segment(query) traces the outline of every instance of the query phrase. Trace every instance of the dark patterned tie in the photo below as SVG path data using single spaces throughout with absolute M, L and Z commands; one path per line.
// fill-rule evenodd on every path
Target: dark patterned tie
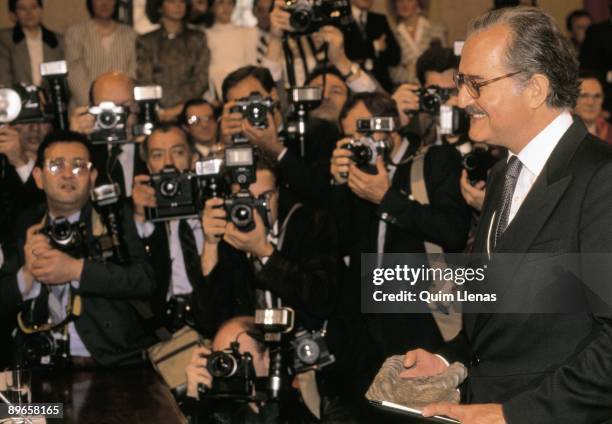
M 187 276 L 193 288 L 196 284 L 201 274 L 201 267 L 200 256 L 198 253 L 195 237 L 192 229 L 186 219 L 184 219 L 179 221 L 179 240 L 181 248 Z
M 499 214 L 497 227 L 495 233 L 495 245 L 497 245 L 508 225 L 509 215 L 512 203 L 513 196 L 519 175 L 522 169 L 522 164 L 517 156 L 512 156 L 506 165 L 505 172 L 503 190 L 497 210 Z

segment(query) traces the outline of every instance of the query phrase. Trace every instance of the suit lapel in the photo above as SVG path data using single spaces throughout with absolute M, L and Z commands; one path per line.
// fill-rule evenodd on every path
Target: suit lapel
M 526 253 L 535 238 L 546 223 L 569 186 L 573 176 L 567 173 L 567 167 L 575 152 L 587 133 L 586 129 L 582 123 L 574 119 L 574 122 L 562 137 L 552 153 L 511 223 L 509 225 L 493 253 Z M 493 314 L 478 314 L 473 325 L 473 334 L 477 334 L 486 324 Z M 514 274 L 522 262 L 523 255 L 516 255 L 516 263 L 512 266 L 504 265 L 504 269 L 510 269 Z M 480 224 L 478 234 L 480 247 L 488 234 Z M 514 284 L 513 274 L 507 277 L 508 284 Z M 496 183 L 496 190 L 503 182 L 503 175 Z M 488 209 L 495 208 L 496 203 L 486 205 Z M 488 220 L 481 223 L 489 225 Z

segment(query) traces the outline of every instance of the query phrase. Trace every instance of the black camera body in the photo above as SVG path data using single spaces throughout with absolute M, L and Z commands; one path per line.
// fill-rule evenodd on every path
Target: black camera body
M 312 332 L 306 330 L 296 331 L 294 338 L 291 342 L 292 347 L 294 352 L 293 357 L 293 363 L 292 368 L 295 374 L 299 374 L 307 371 L 320 369 L 335 362 L 335 357 L 328 350 L 324 337 L 324 333 L 320 331 Z
M 211 198 L 222 198 L 230 191 L 224 175 L 224 160 L 219 158 L 207 158 L 196 161 L 195 166 L 195 172 L 199 181 L 199 191 L 202 203 Z
M 186 325 L 193 326 L 194 324 L 194 320 L 192 306 L 192 298 L 191 294 L 185 294 L 183 295 L 174 295 L 166 302 L 165 309 L 165 320 L 166 328 L 171 332 L 175 332 Z
M 43 105 L 45 97 L 44 91 L 39 87 L 32 85 L 21 84 L 15 84 L 12 88 L 4 88 L 0 89 L 0 124 L 5 123 L 29 123 L 46 122 L 50 120 L 50 116 L 46 112 Z
M 86 237 L 87 233 L 85 223 L 80 221 L 71 224 L 66 218 L 59 217 L 41 229 L 40 233 L 48 237 L 53 247 L 75 258 L 82 258 L 87 257 Z
M 230 349 L 212 352 L 207 359 L 207 369 L 212 377 L 211 389 L 206 389 L 203 385 L 199 385 L 198 389 L 200 398 L 247 400 L 251 399 L 254 393 L 256 376 L 253 364 L 253 359 L 251 354 L 247 352 L 243 354 L 238 350 L 239 344 L 236 342 L 232 342 Z
M 497 160 L 488 149 L 474 148 L 471 151 L 463 156 L 462 161 L 463 168 L 467 171 L 469 180 L 473 184 L 479 181 L 486 181 L 488 176 L 489 171 L 497 161 Z
M 243 188 L 248 188 L 248 186 L 256 180 L 256 153 L 254 147 L 249 144 L 243 144 L 239 143 L 226 147 L 225 152 L 225 161 L 224 163 L 225 169 L 229 175 L 232 182 L 238 184 Z
M 99 105 L 90 107 L 88 112 L 95 117 L 95 121 L 93 131 L 90 135 L 91 144 L 111 144 L 124 143 L 128 142 L 127 131 L 127 122 L 128 114 L 125 108 L 112 102 L 101 102 Z
M 379 140 L 377 141 L 370 137 L 363 137 L 359 139 L 351 139 L 350 142 L 343 147 L 351 152 L 351 158 L 358 167 L 371 167 L 376 165 L 377 156 L 382 156 L 384 161 L 388 161 L 392 146 L 391 141 L 387 139 Z
M 255 227 L 254 215 L 256 210 L 260 215 L 265 226 L 269 229 L 268 214 L 268 207 L 267 202 L 263 199 L 256 199 L 248 190 L 244 189 L 237 192 L 227 197 L 224 202 L 224 207 L 227 213 L 227 220 L 233 223 L 239 231 L 246 232 L 252 231 Z
M 68 338 L 60 333 L 56 333 L 51 331 L 44 331 L 31 334 L 24 334 L 20 349 L 20 361 L 24 366 L 35 368 L 41 367 L 46 368 L 66 368 L 70 365 L 69 344 Z
M 433 85 L 425 88 L 420 88 L 415 92 L 419 98 L 419 112 L 428 113 L 432 115 L 438 115 L 440 108 L 451 96 L 456 89 L 454 88 L 443 88 Z
M 150 135 L 158 122 L 157 111 L 160 99 L 161 99 L 163 94 L 162 87 L 158 85 L 153 86 L 138 86 L 134 88 L 134 98 L 139 106 L 138 111 L 138 123 L 133 127 L 132 132 L 135 137 Z
M 328 25 L 339 27 L 345 27 L 350 25 L 352 17 L 349 0 L 285 0 L 285 10 L 290 13 L 289 21 L 293 30 L 290 35 L 300 35 L 309 34 L 317 31 L 322 27 Z
M 66 61 L 62 60 L 60 61 L 46 62 L 40 64 L 40 73 L 48 93 L 49 101 L 48 103 L 55 129 L 60 130 L 69 130 L 68 113 L 68 106 L 69 92 L 67 78 L 68 70 Z
M 90 196 L 93 206 L 99 214 L 102 221 L 106 228 L 107 232 L 97 238 L 97 245 L 99 249 L 99 256 L 104 261 L 112 261 L 118 264 L 127 264 L 129 255 L 126 246 L 123 241 L 121 223 L 122 212 L 121 191 L 118 183 L 101 185 L 91 189 Z
M 267 128 L 268 112 L 272 110 L 274 103 L 270 97 L 264 98 L 259 92 L 253 92 L 247 97 L 237 100 L 230 110 L 230 113 L 241 113 L 243 117 L 247 119 L 251 126 L 262 129 Z
M 459 108 L 455 106 L 441 105 L 439 111 L 439 133 L 442 135 L 458 136 L 467 134 L 469 130 L 469 117 L 464 109 Z
M 199 195 L 199 185 L 197 177 L 194 173 L 188 172 L 181 172 L 171 166 L 163 168 L 160 173 L 151 175 L 151 184 L 155 191 L 157 204 L 157 208 L 146 208 L 145 213 L 147 220 L 154 221 L 163 221 L 171 219 L 178 219 L 198 216 L 202 208 L 202 202 Z

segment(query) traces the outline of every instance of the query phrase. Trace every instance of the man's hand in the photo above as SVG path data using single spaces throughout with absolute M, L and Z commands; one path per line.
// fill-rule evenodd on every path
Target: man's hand
M 95 121 L 95 117 L 88 113 L 88 106 L 82 106 L 74 109 L 74 110 L 70 117 L 70 130 L 88 135 L 92 133 L 94 127 Z
M 271 154 L 275 159 L 281 153 L 284 147 L 278 137 L 277 130 L 271 112 L 267 115 L 267 128 L 256 128 L 251 125 L 247 119 L 243 119 L 242 126 L 243 132 L 251 142 L 265 152 Z
M 43 224 L 39 223 L 28 228 L 26 232 L 26 240 L 24 246 L 24 254 L 25 260 L 22 268 L 23 276 L 25 281 L 26 287 L 25 289 L 26 293 L 31 290 L 34 277 L 32 273 L 32 266 L 37 256 L 39 256 L 52 249 L 48 238 L 44 235 L 38 232 L 43 228 Z
M 285 4 L 284 0 L 275 0 L 273 9 L 270 14 L 270 34 L 273 38 L 280 39 L 283 35 L 284 32 L 292 32 L 292 27 L 290 23 L 290 13 L 285 10 Z
M 155 208 L 157 205 L 155 192 L 154 188 L 149 185 L 150 180 L 150 176 L 146 175 L 138 175 L 134 177 L 134 182 L 132 196 L 134 207 L 134 220 L 141 223 L 146 221 L 145 212 L 145 208 Z
M 249 253 L 259 258 L 270 256 L 274 252 L 274 248 L 268 241 L 266 235 L 266 229 L 262 219 L 259 214 L 259 213 L 256 209 L 252 211 L 255 224 L 255 228 L 249 232 L 243 232 L 237 229 L 233 223 L 228 223 L 225 231 L 224 240 L 229 244 L 238 250 Z
M 407 369 L 398 375 L 402 378 L 408 378 L 430 376 L 439 374 L 445 371 L 448 367 L 440 357 L 423 349 L 417 349 L 406 352 L 404 359 L 404 367 Z
M 243 129 L 242 126 L 242 122 L 243 118 L 241 112 L 230 112 L 231 108 L 235 105 L 235 101 L 229 101 L 223 106 L 223 111 L 220 122 L 220 128 L 221 138 L 223 142 L 227 145 L 232 144 L 232 136 L 241 133 Z
M 347 184 L 349 169 L 352 162 L 351 155 L 352 157 L 352 152 L 344 147 L 350 142 L 350 138 L 343 138 L 337 142 L 336 147 L 333 151 L 330 166 L 330 171 L 337 184 Z
M 339 29 L 333 26 L 327 25 L 321 28 L 315 35 L 315 41 L 328 43 L 328 54 L 330 63 L 338 69 L 342 75 L 348 74 L 349 73 L 352 62 L 347 58 L 344 47 L 344 35 Z
M 415 92 L 419 87 L 418 85 L 405 83 L 401 85 L 393 94 L 392 98 L 395 102 L 400 118 L 401 127 L 409 124 L 411 119 L 410 111 L 419 111 L 419 98 Z
M 389 176 L 382 157 L 378 155 L 376 163 L 377 174 L 373 175 L 367 173 L 360 170 L 355 164 L 351 164 L 349 169 L 348 186 L 356 195 L 363 199 L 379 205 L 390 186 Z
M 226 232 L 227 222 L 226 218 L 227 214 L 224 208 L 223 209 L 224 200 L 220 198 L 211 198 L 206 201 L 202 217 L 202 225 L 204 233 L 205 243 L 217 245 Z
M 70 281 L 79 280 L 83 270 L 84 263 L 84 259 L 76 259 L 56 249 L 52 248 L 43 252 L 39 255 L 37 255 L 31 266 L 31 273 L 36 280 L 48 285 L 52 285 L 63 284 Z
M 475 185 L 471 185 L 470 180 L 469 182 L 467 171 L 463 169 L 460 181 L 461 192 L 467 204 L 481 212 L 486 192 L 485 187 L 486 184 L 485 181 L 478 181 Z
M 212 377 L 206 368 L 207 362 L 207 356 L 211 354 L 210 349 L 203 347 L 199 347 L 193 350 L 191 361 L 186 368 L 187 382 L 187 396 L 198 398 L 198 384 L 202 384 L 209 388 L 211 387 L 212 381 Z
M 21 138 L 19 132 L 15 129 L 8 125 L 0 126 L 0 154 L 4 154 L 7 158 L 9 163 L 16 168 L 27 164 L 28 159 L 23 150 L 21 144 Z
M 428 417 L 436 415 L 443 415 L 458 420 L 463 424 L 506 424 L 501 404 L 485 404 L 463 405 L 444 403 L 434 404 L 426 406 L 423 410 L 423 416 Z

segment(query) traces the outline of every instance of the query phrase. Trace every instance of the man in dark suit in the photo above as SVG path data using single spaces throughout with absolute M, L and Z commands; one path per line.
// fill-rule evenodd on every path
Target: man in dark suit
M 132 191 L 133 177 L 144 172 L 146 167 L 138 152 L 139 143 L 133 139 L 132 128 L 137 119 L 137 107 L 134 97 L 134 81 L 123 73 L 112 71 L 101 75 L 92 83 L 90 94 L 91 105 L 98 105 L 102 102 L 112 102 L 118 106 L 122 106 L 127 109 L 128 115 L 126 128 L 128 139 L 126 143 L 116 144 L 98 144 L 93 147 L 94 154 L 92 161 L 99 171 L 97 184 L 105 182 L 115 182 L 120 185 L 122 194 L 127 197 L 131 197 Z M 93 131 L 96 117 L 88 113 L 89 106 L 76 107 L 70 119 L 70 126 L 71 130 L 90 135 Z
M 461 388 L 464 401 L 473 405 L 432 405 L 424 409 L 424 415 L 443 414 L 467 423 L 600 423 L 612 418 L 611 380 L 605 371 L 612 363 L 612 314 L 610 310 L 609 263 L 598 263 L 596 279 L 590 274 L 589 253 L 609 253 L 612 248 L 612 233 L 609 212 L 611 205 L 612 148 L 589 135 L 583 124 L 569 115 L 579 93 L 578 66 L 569 43 L 550 16 L 536 8 L 509 8 L 487 13 L 474 21 L 463 51 L 458 74 L 459 103 L 471 116 L 470 139 L 508 148 L 509 157 L 496 165 L 491 174 L 475 243 L 475 252 L 490 254 L 492 266 L 509 260 L 512 271 L 498 281 L 491 278 L 486 286 L 512 302 L 506 304 L 516 312 L 530 305 L 529 314 L 505 314 L 488 312 L 465 316 L 463 330 L 453 344 L 468 347 L 469 356 L 461 358 L 449 351 L 444 354 L 448 360 L 460 359 L 469 367 L 468 382 Z M 439 357 L 422 350 L 406 353 L 404 376 L 429 375 L 444 371 L 448 364 Z M 579 268 L 571 268 L 569 261 L 550 259 L 564 253 L 578 253 Z M 552 299 L 572 300 L 572 312 L 556 309 Z M 540 252 L 540 262 L 525 254 Z M 593 301 L 594 295 L 598 295 L 605 305 Z M 502 260 L 500 253 L 513 253 Z M 543 315 L 537 311 L 557 312 Z M 588 288 L 600 288 L 594 293 Z
M 139 242 L 130 214 L 123 214 L 122 237 L 129 259 L 127 265 L 102 260 L 101 244 L 97 244 L 97 237 L 104 233 L 103 219 L 93 211 L 88 198 L 98 172 L 92 167 L 90 145 L 85 137 L 77 133 L 61 131 L 49 134 L 41 144 L 33 173 L 36 184 L 46 194 L 46 208 L 38 208 L 22 216 L 19 225 L 18 246 L 3 268 L 0 281 L 2 304 L 20 306 L 23 311 L 21 329 L 16 340 L 16 361 L 21 362 L 27 354 L 22 343 L 37 335 L 36 331 L 51 323 L 50 334 L 56 342 L 64 345 L 73 364 L 79 366 L 105 366 L 133 364 L 142 361 L 141 350 L 150 344 L 152 338 L 146 335 L 130 302 L 135 299 L 146 299 L 154 290 L 152 271 L 147 264 L 143 247 Z M 63 221 L 84 228 L 86 233 L 72 231 L 72 238 L 61 232 L 48 233 L 40 231 L 48 225 L 59 225 Z M 48 359 L 45 354 L 39 359 L 44 365 Z M 26 361 L 33 366 L 32 358 Z
M 412 195 L 411 175 L 412 159 L 420 143 L 401 138 L 398 132 L 387 134 L 374 132 L 371 136 L 376 139 L 391 138 L 392 146 L 387 164 L 379 155 L 375 171 L 367 172 L 356 165 L 346 147 L 352 137 L 357 139 L 365 135 L 357 132 L 357 119 L 373 117 L 389 117 L 397 123 L 399 119 L 395 103 L 388 95 L 377 93 L 364 93 L 350 97 L 339 116 L 345 137 L 338 142 L 331 161 L 331 170 L 335 184 L 332 190 L 332 209 L 339 227 L 342 254 L 351 258 L 346 282 L 352 289 L 344 292 L 353 293 L 355 305 L 359 305 L 359 290 L 361 254 L 370 252 L 385 253 L 425 253 L 425 241 L 435 243 L 443 247 L 446 252 L 459 252 L 464 248 L 470 223 L 470 213 L 460 194 L 458 180 L 461 170 L 459 153 L 451 146 L 436 146 L 429 149 L 424 158 L 424 179 L 431 203 L 427 205 L 419 204 Z M 375 340 L 380 360 L 403 351 L 409 346 L 428 346 L 432 349 L 436 348 L 443 342 L 432 314 L 413 314 L 409 316 L 394 314 L 368 315 L 366 319 L 372 336 Z
M 189 313 L 193 287 L 202 284 L 202 273 L 200 264 L 203 242 L 202 226 L 199 217 L 185 218 L 176 218 L 156 223 L 147 220 L 144 209 L 157 207 L 155 188 L 150 185 L 151 175 L 140 174 L 135 176 L 133 195 L 134 211 L 134 219 L 138 232 L 146 247 L 157 281 L 157 288 L 152 304 L 158 323 L 172 332 L 187 324 L 194 325 Z M 177 125 L 161 124 L 144 140 L 142 152 L 146 160 L 150 174 L 158 174 L 167 166 L 183 172 L 191 169 L 196 153 L 194 145 L 190 142 L 186 133 Z
M 345 49 L 348 59 L 355 61 L 367 72 L 373 75 L 386 91 L 390 92 L 394 89 L 390 78 L 388 68 L 397 65 L 401 59 L 401 50 L 385 16 L 371 11 L 373 0 L 352 0 L 351 5 L 353 21 L 348 27 L 342 28 L 345 40 Z
M 13 28 L 0 31 L 0 86 L 9 86 L 20 83 L 41 85 L 40 63 L 63 60 L 63 43 L 60 37 L 46 28 L 41 24 L 42 18 L 42 0 L 9 0 L 8 3 L 10 15 L 16 24 Z

